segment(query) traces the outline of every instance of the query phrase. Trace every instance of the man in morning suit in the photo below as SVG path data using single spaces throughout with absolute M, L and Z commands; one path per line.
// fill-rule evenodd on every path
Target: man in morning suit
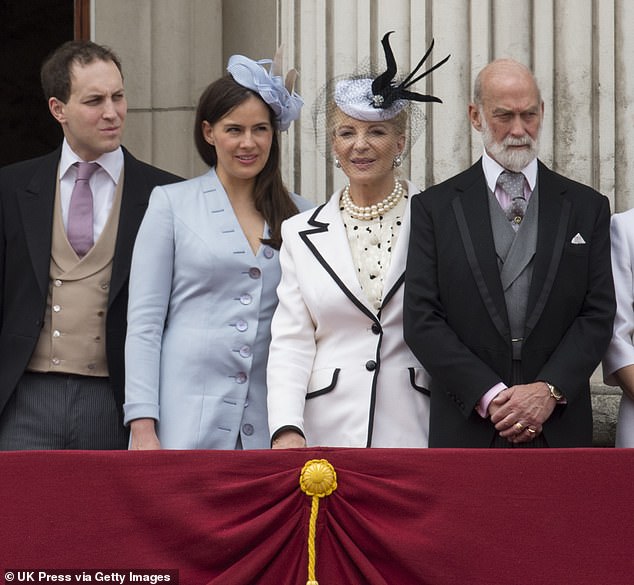
M 85 41 L 71 41 L 58 48 L 43 64 L 40 77 L 51 114 L 60 124 L 64 134 L 63 144 L 49 155 L 0 168 L 0 449 L 119 449 L 127 447 L 126 432 L 122 424 L 122 406 L 124 395 L 124 355 L 129 267 L 135 237 L 153 186 L 174 182 L 180 178 L 139 161 L 120 145 L 127 109 L 120 60 L 109 48 Z
M 432 377 L 431 395 L 430 447 L 567 447 L 592 445 L 592 417 L 589 378 L 601 359 L 610 339 L 615 306 L 610 257 L 608 200 L 594 190 L 551 171 L 536 158 L 544 108 L 536 80 L 528 68 L 512 60 L 494 60 L 477 75 L 469 115 L 472 126 L 483 135 L 484 156 L 469 169 L 413 198 L 410 242 L 405 283 L 404 314 L 405 340 Z

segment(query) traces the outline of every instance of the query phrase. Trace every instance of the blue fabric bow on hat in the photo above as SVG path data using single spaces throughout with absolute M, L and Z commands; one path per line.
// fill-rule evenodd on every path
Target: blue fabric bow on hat
M 281 75 L 281 64 L 282 48 L 280 48 L 273 59 L 264 59 L 256 61 L 241 55 L 234 55 L 230 57 L 227 67 L 227 71 L 237 83 L 257 93 L 274 111 L 277 127 L 281 132 L 288 129 L 292 121 L 299 118 L 301 109 L 304 103 L 302 99 L 293 89 L 294 82 L 298 73 L 293 69 L 289 71 L 284 82 Z M 269 72 L 263 65 L 271 63 Z

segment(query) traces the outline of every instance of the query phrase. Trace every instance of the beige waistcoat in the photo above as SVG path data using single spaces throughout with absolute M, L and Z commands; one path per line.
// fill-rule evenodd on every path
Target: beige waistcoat
M 114 252 L 119 220 L 123 179 L 123 172 L 117 184 L 113 205 L 107 222 L 98 240 L 90 251 L 80 260 L 68 241 L 62 218 L 59 182 L 56 191 L 53 222 L 49 288 L 45 320 L 38 342 L 27 369 L 31 371 L 69 373 L 91 376 L 108 377 L 108 370 L 105 341 L 106 317 Z

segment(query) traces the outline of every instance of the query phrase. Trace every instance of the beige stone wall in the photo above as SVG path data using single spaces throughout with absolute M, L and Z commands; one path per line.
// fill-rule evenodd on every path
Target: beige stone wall
M 278 21 L 277 0 L 226 0 L 222 2 L 223 44 L 223 63 L 226 63 L 229 57 L 234 54 L 241 54 L 256 60 L 263 58 L 271 58 L 276 51 L 278 39 Z
M 192 136 L 193 116 L 199 95 L 209 82 L 221 75 L 223 70 L 222 17 L 222 0 L 94 0 L 92 15 L 95 41 L 112 46 L 122 58 L 129 109 L 124 143 L 137 157 L 186 177 L 194 176 L 205 168 L 194 149 Z
M 280 0 L 92 0 L 92 36 L 95 41 L 112 46 L 122 57 L 129 109 L 124 143 L 137 157 L 189 178 L 206 170 L 193 145 L 192 130 L 195 109 L 199 96 L 208 83 L 223 74 L 229 56 L 238 52 L 254 59 L 273 57 L 282 36 L 286 39 L 289 67 L 293 64 L 294 51 L 291 28 L 281 31 Z M 294 189 L 295 183 L 293 161 L 297 154 L 293 132 L 282 135 L 283 171 L 286 182 Z
M 284 174 L 291 187 L 316 201 L 322 201 L 345 179 L 315 151 L 310 109 L 320 88 L 330 76 L 351 72 L 358 63 L 381 54 L 379 40 L 384 32 L 394 29 L 393 47 L 402 72 L 409 72 L 434 37 L 436 60 L 451 52 L 451 62 L 416 87 L 442 96 L 444 104 L 423 106 L 427 117 L 426 130 L 402 169 L 421 188 L 443 179 L 468 165 L 482 152 L 479 136 L 471 131 L 465 111 L 475 73 L 490 59 L 510 55 L 534 68 L 540 82 L 546 106 L 546 117 L 542 140 L 542 158 L 556 169 L 597 188 L 611 199 L 616 212 L 634 206 L 634 143 L 632 107 L 634 100 L 634 62 L 629 58 L 634 40 L 626 28 L 634 17 L 634 3 L 621 0 L 337 0 L 98 0 L 92 0 L 93 38 L 111 45 L 123 56 L 130 110 L 126 144 L 143 158 L 188 176 L 203 169 L 194 153 L 191 138 L 192 112 L 202 88 L 222 73 L 229 54 L 242 53 L 254 58 L 272 56 L 279 43 L 287 46 L 287 62 L 300 70 L 299 89 L 306 102 L 302 118 L 283 138 Z

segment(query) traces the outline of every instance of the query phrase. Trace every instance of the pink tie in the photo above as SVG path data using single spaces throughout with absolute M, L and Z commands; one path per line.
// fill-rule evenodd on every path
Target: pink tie
M 67 236 L 71 245 L 79 257 L 83 257 L 93 246 L 93 197 L 89 182 L 90 177 L 99 167 L 98 163 L 79 162 L 75 163 L 78 168 L 76 181 L 71 196 L 67 225 Z

